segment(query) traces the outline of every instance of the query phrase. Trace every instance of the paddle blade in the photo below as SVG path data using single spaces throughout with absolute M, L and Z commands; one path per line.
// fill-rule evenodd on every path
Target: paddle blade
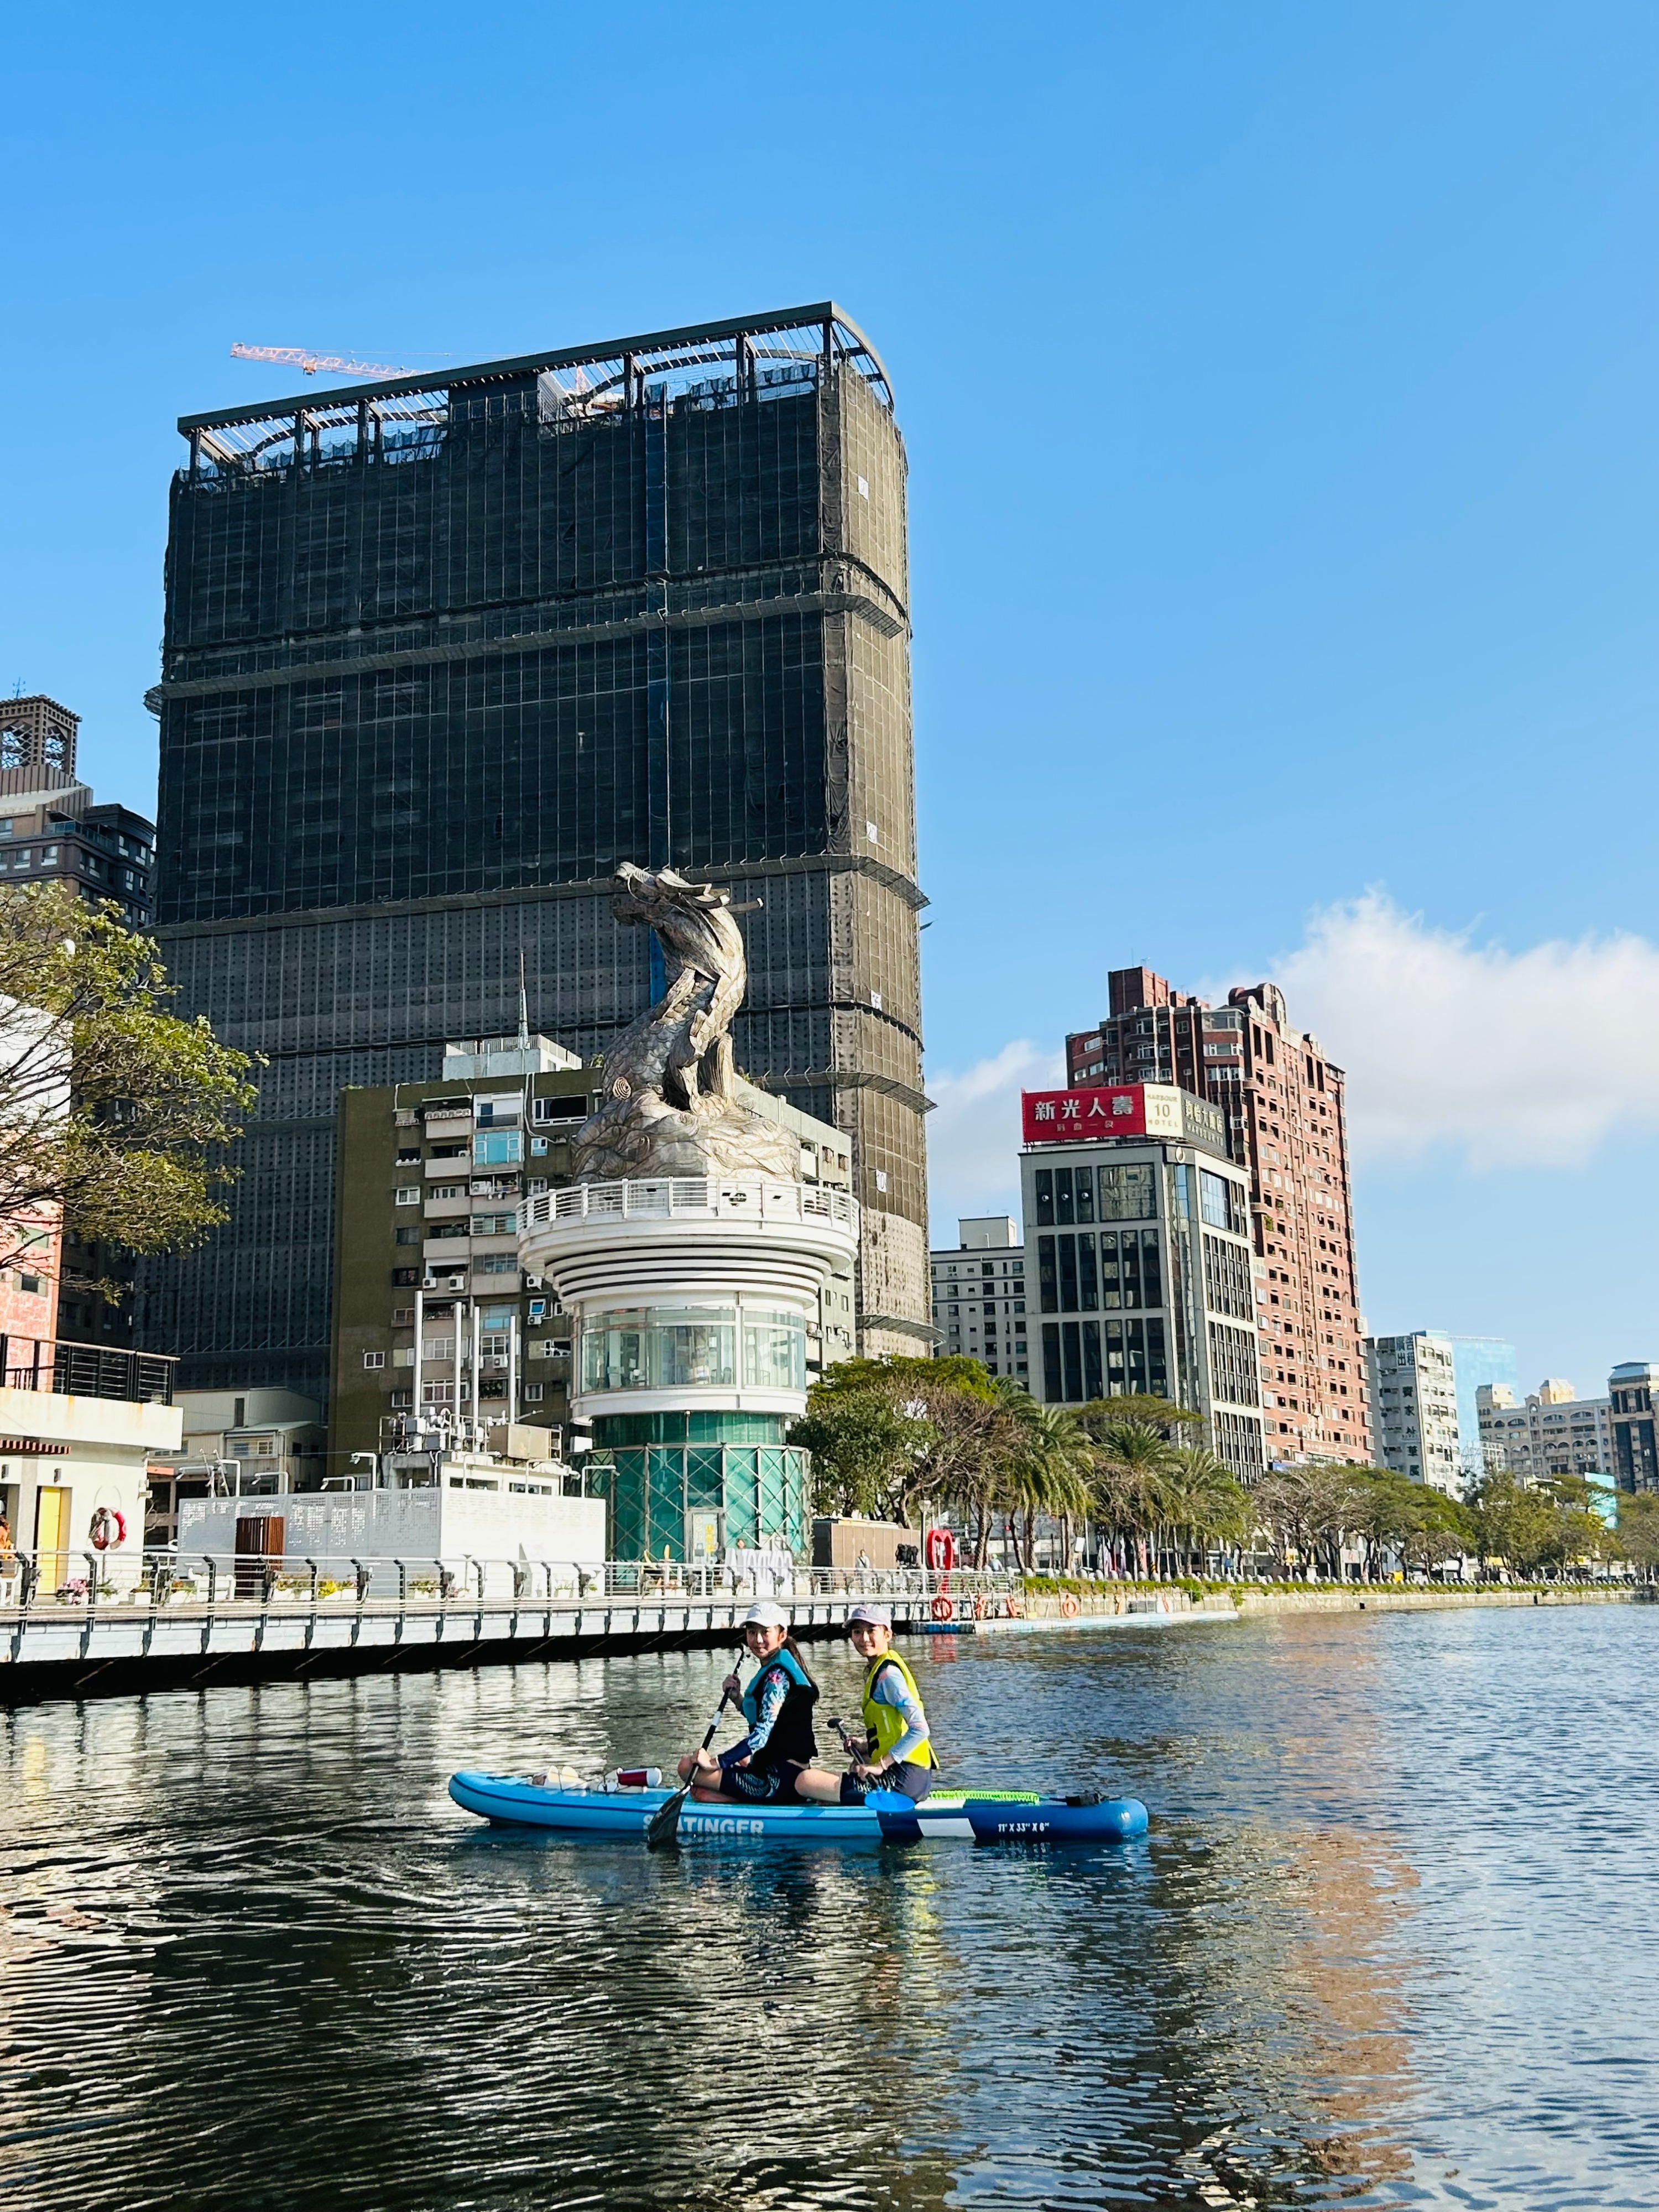
M 646 1830 L 646 1842 L 648 1851 L 677 1846 L 678 1824 L 681 1810 L 690 1786 L 687 1782 L 653 1814 Z

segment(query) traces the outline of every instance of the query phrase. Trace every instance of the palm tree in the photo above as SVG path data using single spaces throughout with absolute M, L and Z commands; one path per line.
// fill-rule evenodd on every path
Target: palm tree
M 1089 1476 L 1095 1459 L 1091 1446 L 1077 1417 L 1063 1406 L 1038 1403 L 1023 1387 L 1003 1377 L 999 1389 L 1013 1425 L 1013 1445 L 1001 1472 L 1000 1498 L 1011 1531 L 1017 1565 L 1025 1572 L 1038 1516 L 1061 1521 L 1067 1559 L 1072 1516 L 1086 1512 L 1090 1500 Z M 1018 1516 L 1023 1512 L 1025 1523 L 1024 1552 L 1019 1540 Z
M 1210 1540 L 1243 1535 L 1252 1517 L 1248 1495 L 1223 1462 L 1207 1449 L 1189 1446 L 1171 1448 L 1163 1480 L 1165 1501 L 1172 1526 L 1188 1538 L 1185 1551 L 1186 1565 L 1200 1572 Z
M 1115 1552 L 1121 1571 L 1124 1547 L 1133 1542 L 1140 1571 L 1147 1568 L 1146 1539 L 1165 1524 L 1164 1486 L 1175 1449 L 1157 1429 L 1141 1421 L 1107 1423 L 1095 1452 L 1095 1490 L 1100 1517 L 1113 1532 Z

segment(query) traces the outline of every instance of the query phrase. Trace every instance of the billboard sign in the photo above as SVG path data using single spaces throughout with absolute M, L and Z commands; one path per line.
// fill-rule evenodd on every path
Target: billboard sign
M 1028 1144 L 1102 1140 L 1133 1137 L 1193 1140 L 1225 1155 L 1224 1122 L 1219 1111 L 1210 1103 L 1165 1085 L 1133 1085 L 1023 1092 L 1022 1097 L 1023 1140 Z

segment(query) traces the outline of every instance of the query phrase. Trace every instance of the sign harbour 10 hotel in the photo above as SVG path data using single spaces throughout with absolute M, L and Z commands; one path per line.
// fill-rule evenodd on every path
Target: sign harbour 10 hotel
M 1144 1393 L 1173 1400 L 1205 1417 L 1212 1450 L 1241 1478 L 1254 1479 L 1264 1464 L 1249 1175 L 1229 1158 L 1225 1120 L 1215 1104 L 1174 1085 L 1135 1085 L 1024 1093 L 1021 1170 L 1028 1285 L 1036 1291 L 1034 1394 L 1053 1404 Z

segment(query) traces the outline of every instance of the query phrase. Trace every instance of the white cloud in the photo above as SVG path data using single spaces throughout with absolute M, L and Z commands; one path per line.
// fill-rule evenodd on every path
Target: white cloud
M 1427 924 L 1376 892 L 1315 914 L 1304 945 L 1267 971 L 1285 989 L 1291 1021 L 1313 1033 L 1347 1074 L 1352 1142 L 1358 1163 L 1413 1162 L 1441 1146 L 1462 1152 L 1472 1169 L 1580 1167 L 1613 1134 L 1659 1129 L 1659 948 L 1634 934 L 1551 941 L 1516 952 Z
M 937 1106 L 927 1120 L 932 1240 L 935 1245 L 954 1244 L 958 1216 L 1006 1212 L 1019 1218 L 1018 1156 L 1021 1140 L 1018 1096 L 1022 1089 L 1053 1087 L 1064 1081 L 1064 1054 L 1019 1039 L 960 1073 L 929 1073 L 928 1090 Z
M 1633 934 L 1548 942 L 1516 952 L 1429 924 L 1376 892 L 1315 913 L 1302 946 L 1241 981 L 1274 980 L 1285 992 L 1291 1021 L 1312 1033 L 1347 1074 L 1350 1133 L 1357 1164 L 1412 1164 L 1440 1149 L 1461 1154 L 1472 1170 L 1579 1168 L 1612 1136 L 1659 1130 L 1659 947 Z M 929 1164 L 933 1243 L 953 1243 L 957 1216 L 1006 1211 L 1018 1218 L 1019 1091 L 1063 1083 L 1063 1054 L 1020 1038 L 960 1073 L 930 1074 Z M 1212 1002 L 1224 1003 L 1226 983 L 1200 986 Z

